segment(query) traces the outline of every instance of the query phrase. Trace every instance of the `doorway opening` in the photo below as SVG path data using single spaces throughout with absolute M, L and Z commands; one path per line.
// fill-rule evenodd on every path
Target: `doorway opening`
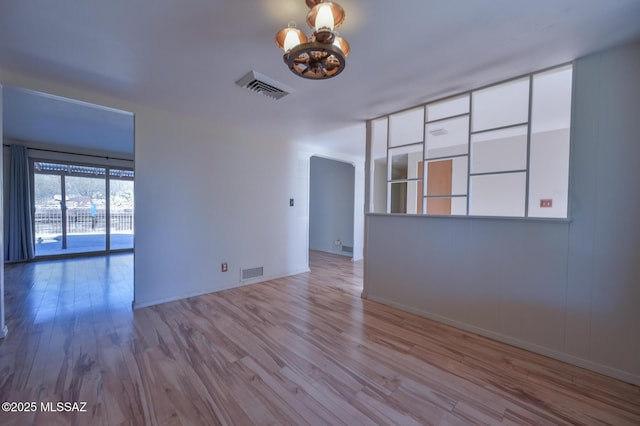
M 20 208 L 8 215 L 10 203 L 5 197 L 4 210 L 4 244 L 9 231 L 36 230 L 34 235 L 24 232 L 13 232 L 21 237 L 11 239 L 20 247 L 26 246 L 27 241 L 35 246 L 49 240 L 61 250 L 64 241 L 66 253 L 44 253 L 41 246 L 26 250 L 11 250 L 20 256 L 8 258 L 6 249 L 4 260 L 16 266 L 33 259 L 34 251 L 37 260 L 58 257 L 82 256 L 86 254 L 105 254 L 117 251 L 133 251 L 134 124 L 135 118 L 132 112 L 14 86 L 0 86 L 0 132 L 3 137 L 2 166 L 6 195 L 10 190 L 20 194 Z M 127 305 L 134 299 L 134 280 L 132 254 L 95 258 L 109 267 L 117 265 L 121 294 Z M 3 263 L 0 268 L 0 339 L 6 334 L 4 296 L 5 267 Z M 71 258 L 61 262 L 38 262 L 24 267 L 33 268 L 55 265 L 64 269 L 68 262 L 79 262 Z M 18 177 L 10 176 L 9 169 L 18 163 L 24 172 Z M 17 321 L 24 312 L 9 311 L 8 321 Z M 77 237 L 89 237 L 99 243 L 87 246 Z M 19 228 L 11 218 L 21 219 L 27 226 Z M 54 285 L 65 285 L 67 281 L 56 277 Z M 26 155 L 10 155 L 15 148 Z
M 354 202 L 355 180 L 355 168 L 352 164 L 320 157 L 312 156 L 310 160 L 309 245 L 310 250 L 320 251 L 354 258 Z

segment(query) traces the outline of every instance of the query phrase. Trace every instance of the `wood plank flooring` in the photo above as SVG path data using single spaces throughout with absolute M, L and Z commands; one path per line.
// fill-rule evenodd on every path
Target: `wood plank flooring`
M 427 424 L 448 425 L 493 424 L 526 425 L 535 424 L 640 425 L 640 388 L 360 298 L 362 287 L 362 265 L 334 255 L 312 252 L 310 273 L 137 310 L 131 311 L 133 258 L 131 254 L 6 266 L 5 281 L 9 336 L 0 343 L 0 402 L 37 402 L 37 411 L 28 413 L 0 413 L 0 425 L 78 425 L 347 424 Z M 40 402 L 86 402 L 86 412 L 41 412 Z

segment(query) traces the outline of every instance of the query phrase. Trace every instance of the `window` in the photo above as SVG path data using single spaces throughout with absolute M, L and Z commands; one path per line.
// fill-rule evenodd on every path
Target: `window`
M 34 213 L 33 220 L 36 256 L 51 256 L 74 253 L 101 252 L 133 248 L 134 225 L 133 220 L 133 191 L 134 171 L 94 165 L 71 164 L 32 160 L 33 180 L 33 197 Z
M 371 157 L 369 173 L 372 182 L 370 186 L 372 188 L 371 195 L 371 211 L 383 213 L 387 211 L 387 156 L 388 118 L 384 117 L 370 123 L 370 147 Z
M 370 126 L 370 212 L 408 214 L 567 218 L 572 66 L 566 65 L 433 102 L 373 120 Z
M 465 215 L 467 211 L 467 201 L 469 146 L 470 98 L 468 94 L 462 96 L 426 105 L 425 141 L 424 176 L 424 207 L 419 213 L 445 215 Z

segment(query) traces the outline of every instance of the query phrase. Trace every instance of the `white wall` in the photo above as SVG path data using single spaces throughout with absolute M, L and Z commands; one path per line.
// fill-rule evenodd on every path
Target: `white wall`
M 636 186 L 640 179 L 638 136 L 640 132 L 640 43 L 607 51 L 576 61 L 571 156 L 570 221 L 507 219 L 413 217 L 367 215 L 366 251 L 364 297 L 400 307 L 420 314 L 635 383 L 640 384 L 640 196 Z
M 308 221 L 308 158 L 300 157 L 294 145 L 224 126 L 195 121 L 160 112 L 136 115 L 136 305 L 142 306 L 189 295 L 215 291 L 240 285 L 240 268 L 264 267 L 264 279 L 294 274 L 308 270 L 307 255 Z M 221 273 L 221 262 L 228 262 L 229 272 Z M 295 207 L 289 207 L 289 198 L 295 198 Z
M 310 249 L 345 255 L 352 257 L 352 252 L 343 251 L 344 245 L 353 248 L 354 224 L 354 201 L 355 167 L 350 164 L 313 156 L 310 161 L 310 177 L 309 245 Z M 341 241 L 340 245 L 333 244 L 337 240 Z
M 640 146 L 638 142 L 640 133 L 640 43 L 608 51 L 582 59 L 576 63 L 570 175 L 570 215 L 572 219 L 569 246 L 566 334 L 565 348 L 569 353 L 632 373 L 636 383 L 640 384 L 640 255 L 640 193 L 637 188 L 640 177 Z
M 135 243 L 135 306 L 140 307 L 240 285 L 239 268 L 264 266 L 264 279 L 308 271 L 307 247 L 308 229 L 308 156 L 293 144 L 221 125 L 198 121 L 127 101 L 0 70 L 0 82 L 130 111 L 135 114 L 136 228 Z M 229 272 L 222 273 L 219 266 L 224 261 L 229 263 Z M 296 207 L 289 207 L 289 198 L 296 198 Z

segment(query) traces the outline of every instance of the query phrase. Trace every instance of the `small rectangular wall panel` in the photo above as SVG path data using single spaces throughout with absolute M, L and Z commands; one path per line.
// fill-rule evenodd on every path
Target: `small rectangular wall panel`
M 369 192 L 370 202 L 369 210 L 375 213 L 386 213 L 386 206 L 387 198 L 386 194 L 387 188 L 387 154 L 388 120 L 386 117 L 371 121 L 371 132 L 370 163 L 368 164 L 369 172 L 369 176 L 371 176 Z
M 571 107 L 572 89 L 572 67 L 568 66 L 535 75 L 533 79 L 530 160 L 529 207 L 528 216 L 533 217 L 544 217 L 567 218 L 569 167 Z M 553 208 L 540 208 L 540 199 L 553 199 Z
M 471 173 L 488 173 L 518 170 L 524 170 L 527 166 L 527 126 L 520 126 L 518 127 L 472 135 L 471 140 Z
M 429 162 L 427 170 L 427 196 L 433 196 L 452 195 L 452 178 L 453 162 L 450 160 L 444 160 Z M 444 215 L 451 215 L 451 198 L 431 198 L 427 200 L 427 214 Z
M 374 161 L 382 158 L 386 158 L 387 152 L 388 123 L 387 118 L 382 118 L 373 121 L 371 129 L 372 134 L 371 139 L 371 156 Z
M 485 130 L 527 122 L 529 113 L 529 77 L 508 82 L 476 91 L 472 92 L 472 131 L 476 132 Z
M 397 148 L 393 148 L 388 151 L 389 155 L 388 166 L 388 180 L 411 179 L 416 179 L 418 176 L 417 167 L 423 156 L 423 148 L 422 144 L 413 144 L 415 145 L 405 146 Z
M 511 173 L 507 174 L 471 176 L 471 184 L 470 215 L 483 216 L 523 217 L 525 210 L 525 197 L 526 177 L 525 173 Z
M 424 107 L 420 107 L 390 115 L 389 121 L 389 146 L 392 147 L 414 143 L 423 142 L 424 122 Z
M 570 152 L 569 129 L 561 129 L 553 131 L 531 134 L 530 162 L 529 203 L 529 217 L 535 217 L 567 218 L 568 204 L 569 158 Z M 552 199 L 552 208 L 541 207 L 540 203 L 541 199 Z
M 444 100 L 440 102 L 432 103 L 427 106 L 427 121 L 439 120 L 444 118 L 469 113 L 469 94 L 456 97 Z
M 425 154 L 427 159 L 466 154 L 468 153 L 469 123 L 469 117 L 466 116 L 440 121 L 425 126 L 426 136 L 426 150 Z

